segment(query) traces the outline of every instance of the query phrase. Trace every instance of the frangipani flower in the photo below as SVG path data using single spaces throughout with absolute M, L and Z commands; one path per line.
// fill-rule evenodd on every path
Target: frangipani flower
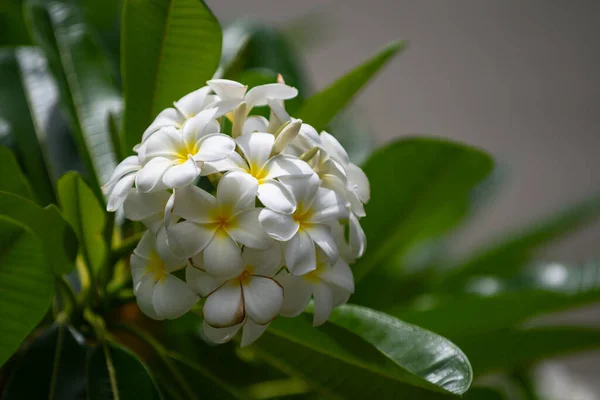
M 354 291 L 354 282 L 352 272 L 347 263 L 340 258 L 333 266 L 324 252 L 317 250 L 317 266 L 315 270 L 302 276 L 298 276 L 284 272 L 275 277 L 284 289 L 284 300 L 281 310 L 281 314 L 288 317 L 294 317 L 302 313 L 309 303 L 311 298 L 314 298 L 314 314 L 313 325 L 317 326 L 326 322 L 334 308 L 347 302 L 349 297 Z
M 186 260 L 174 257 L 167 248 L 164 234 L 157 237 L 150 231 L 146 231 L 131 257 L 131 269 L 134 291 L 140 309 L 148 316 L 154 319 L 171 319 L 180 317 L 188 311 L 196 304 L 198 297 L 185 282 L 170 273 L 183 268 L 187 265 Z
M 220 125 L 213 119 L 216 109 L 209 109 L 201 112 L 194 117 L 186 121 L 181 131 L 171 126 L 160 129 L 149 138 L 139 150 L 139 156 L 145 161 L 145 165 L 138 174 L 136 180 L 136 187 L 146 193 L 154 190 L 161 181 L 167 188 L 179 188 L 191 184 L 200 174 L 203 162 L 221 160 L 233 152 L 235 148 L 235 144 L 229 136 L 218 133 Z
M 113 212 L 120 208 L 125 201 L 140 169 L 142 168 L 140 161 L 137 155 L 126 157 L 117 167 L 116 167 L 109 181 L 104 185 L 103 189 L 108 198 L 107 210 Z
M 272 242 L 262 229 L 258 219 L 259 209 L 254 207 L 258 185 L 256 181 L 246 174 L 234 171 L 224 175 L 218 184 L 216 198 L 198 187 L 190 186 L 175 190 L 173 214 L 185 218 L 185 221 L 171 225 L 167 228 L 169 245 L 173 252 L 184 257 L 193 257 L 193 262 L 204 265 L 204 269 L 209 273 L 226 279 L 239 275 L 243 269 L 243 262 L 238 243 L 256 249 L 266 249 Z
M 313 174 L 312 170 L 308 164 L 301 160 L 292 156 L 282 154 L 271 157 L 276 139 L 272 134 L 257 132 L 245 134 L 235 139 L 244 157 L 237 153 L 233 153 L 225 160 L 209 164 L 213 170 L 230 170 L 239 171 L 246 174 L 256 182 L 258 189 L 257 195 L 259 200 L 268 208 L 274 211 L 286 214 L 290 214 L 296 210 L 296 203 L 293 195 L 288 188 L 276 179 L 287 175 L 306 175 Z
M 320 187 L 320 180 L 317 175 L 313 174 L 308 176 L 289 176 L 280 178 L 282 182 L 294 195 L 297 205 L 295 212 L 291 216 L 268 209 L 261 210 L 259 217 L 260 222 L 265 231 L 274 239 L 283 242 L 285 262 L 288 269 L 294 274 L 301 275 L 317 269 L 315 244 L 328 256 L 332 263 L 336 261 L 338 256 L 338 250 L 334 239 L 327 223 L 348 217 L 345 199 L 331 189 Z
M 164 225 L 165 213 L 172 214 L 168 211 L 172 209 L 174 197 L 168 191 L 164 190 L 148 193 L 142 193 L 139 189 L 131 188 L 128 196 L 123 205 L 125 217 L 133 221 L 140 221 L 151 231 L 157 234 Z
M 206 272 L 201 264 L 191 266 L 186 269 L 186 282 L 200 295 L 206 298 L 203 308 L 204 321 L 203 332 L 208 339 L 217 343 L 222 343 L 231 339 L 239 329 L 243 327 L 242 346 L 249 344 L 261 335 L 271 321 L 278 316 L 283 300 L 283 287 L 272 277 L 282 266 L 281 247 L 274 242 L 267 250 L 257 250 L 245 247 L 243 251 L 244 269 L 237 277 L 229 280 L 216 279 Z

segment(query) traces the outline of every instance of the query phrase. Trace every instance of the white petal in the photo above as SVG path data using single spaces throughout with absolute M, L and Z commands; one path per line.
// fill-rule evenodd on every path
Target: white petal
M 156 314 L 161 318 L 168 319 L 172 319 L 177 318 L 188 312 L 196 303 L 198 298 L 194 292 L 181 280 L 169 274 L 163 280 L 159 280 L 155 286 L 153 296 L 153 303 Z
M 228 234 L 222 230 L 218 230 L 204 251 L 204 269 L 213 276 L 226 279 L 238 276 L 243 270 L 243 261 L 240 248 Z
M 262 209 L 253 209 L 236 214 L 234 218 L 230 220 L 226 228 L 227 231 L 232 238 L 242 245 L 257 249 L 264 249 L 268 248 L 272 241 L 265 232 L 260 223 L 258 217 Z
M 315 243 L 325 254 L 331 263 L 335 263 L 338 258 L 338 250 L 336 245 L 335 240 L 330 231 L 329 227 L 323 224 L 312 224 L 304 228 L 304 229 Z
M 320 137 L 318 133 L 315 128 L 308 124 L 304 123 L 301 128 L 298 136 L 296 140 L 300 146 L 305 151 L 309 150 L 314 147 L 322 147 L 322 142 Z
M 353 276 L 352 272 L 350 268 L 346 262 L 340 259 L 332 266 L 319 271 L 319 276 L 322 280 L 331 284 L 337 286 L 346 291 L 350 293 L 354 293 L 355 288 Z
M 280 241 L 288 241 L 296 234 L 299 228 L 298 222 L 293 219 L 291 215 L 278 213 L 268 209 L 262 209 L 258 218 L 265 232 L 274 239 Z
M 211 240 L 215 232 L 212 228 L 208 228 L 205 226 L 188 221 L 184 221 L 173 225 L 171 225 L 167 231 L 168 245 L 171 250 L 175 255 L 183 257 L 191 257 L 197 254 L 205 248 Z
M 194 116 L 204 109 L 207 103 L 207 95 L 210 90 L 210 87 L 206 86 L 190 93 L 186 95 L 173 104 L 186 118 L 190 118 Z
M 347 303 L 352 293 L 338 286 L 333 285 L 329 285 L 329 289 L 330 288 L 332 292 L 332 296 L 333 304 L 334 308 Z
M 215 119 L 227 114 L 239 106 L 242 100 L 240 99 L 226 99 L 228 100 L 216 101 L 208 105 L 207 107 L 214 108 L 218 109 L 215 115 Z
M 265 250 L 253 249 L 249 247 L 245 247 L 242 254 L 246 268 L 252 271 L 253 274 L 266 276 L 269 277 L 273 276 L 283 266 L 283 255 L 281 246 L 282 245 L 276 242 L 272 242 L 271 246 Z
M 349 164 L 350 160 L 348 155 L 337 139 L 327 132 L 323 131 L 320 135 L 322 145 L 326 152 L 335 160 L 345 165 Z
M 366 241 L 367 239 L 358 219 L 354 214 L 350 213 L 349 220 L 349 238 L 350 246 L 356 258 L 362 257 L 366 249 Z
M 283 102 L 283 100 L 269 100 L 268 104 L 271 110 L 270 114 L 270 118 L 269 125 L 266 131 L 272 133 L 276 132 L 283 124 L 291 120 L 290 116 L 285 109 Z
M 257 340 L 265 332 L 269 325 L 269 324 L 264 325 L 260 325 L 255 323 L 251 320 L 247 319 L 244 325 L 242 333 L 242 338 L 240 346 L 245 347 L 251 344 Z
M 234 152 L 228 156 L 224 159 L 212 162 L 205 162 L 201 170 L 201 175 L 205 176 L 214 173 L 218 172 L 231 171 L 240 171 L 244 172 L 249 171 L 249 167 L 242 157 L 238 153 Z
M 156 246 L 156 237 L 151 231 L 146 231 L 142 236 L 136 247 L 133 252 L 136 255 L 149 261 L 157 253 Z
M 204 190 L 192 185 L 186 187 L 174 190 L 174 198 L 173 214 L 184 218 L 188 220 L 200 223 L 210 223 L 214 222 L 214 217 L 210 214 L 217 207 L 217 201 L 213 196 Z
M 181 149 L 185 149 L 182 133 L 175 128 L 170 126 L 161 129 L 151 136 L 143 145 L 145 161 L 156 157 L 164 157 L 170 159 L 175 159 L 180 157 L 179 152 L 180 154 Z
M 246 316 L 258 324 L 263 325 L 270 323 L 279 314 L 283 301 L 283 289 L 280 284 L 271 278 L 250 275 L 242 284 Z
M 355 192 L 362 203 L 367 203 L 370 198 L 370 186 L 368 178 L 362 169 L 357 166 L 353 164 L 346 165 L 346 169 L 348 177 L 348 184 L 353 192 Z
M 298 134 L 301 127 L 302 121 L 298 119 L 291 122 L 280 132 L 276 138 L 273 149 L 274 153 L 278 153 L 282 152 L 287 145 L 293 141 Z
M 226 282 L 226 280 L 214 278 L 206 272 L 191 266 L 186 267 L 186 281 L 189 286 L 197 293 L 201 296 L 205 297 L 222 285 Z M 201 257 L 197 257 L 195 258 L 201 259 Z
M 313 284 L 314 312 L 313 326 L 317 326 L 321 325 L 327 321 L 333 309 L 334 305 L 334 295 L 332 290 L 327 284 L 319 282 L 320 283 Z
M 147 229 L 156 234 L 160 229 L 164 227 L 164 217 L 160 214 L 156 214 L 141 220 L 141 221 Z
M 119 180 L 116 183 L 113 187 L 109 197 L 107 207 L 107 211 L 113 212 L 120 208 L 124 203 L 130 193 L 130 190 L 133 184 L 136 179 L 136 173 L 130 173 L 129 175 L 125 175 Z
M 208 130 L 209 126 L 215 115 L 217 110 L 216 108 L 210 108 L 202 111 L 192 118 L 188 119 L 183 126 L 182 131 L 183 140 L 189 149 L 193 148 L 198 141 L 209 133 Z
M 320 184 L 320 179 L 316 174 L 312 173 L 311 175 L 289 176 L 281 177 L 280 180 L 292 193 L 299 207 L 298 211 L 301 212 L 309 210 L 313 202 Z
M 296 209 L 296 202 L 293 195 L 285 185 L 274 179 L 267 179 L 260 182 L 257 195 L 258 199 L 268 208 L 274 211 L 286 214 L 292 214 Z
M 312 175 L 314 172 L 310 166 L 305 162 L 293 156 L 285 154 L 280 154 L 270 159 L 264 167 L 266 174 L 266 178 L 273 178 L 290 175 Z
M 356 215 L 360 217 L 366 216 L 364 205 L 358 197 L 357 193 L 350 190 L 346 190 L 345 195 L 350 205 L 350 210 Z M 338 189 L 338 193 L 342 193 Z
M 138 156 L 134 155 L 126 158 L 120 163 L 117 165 L 111 176 L 109 180 L 105 185 L 106 192 L 110 192 L 116 183 L 124 176 L 137 171 L 141 168 L 141 164 Z
M 198 152 L 194 156 L 194 160 L 209 162 L 221 160 L 231 154 L 235 148 L 235 143 L 233 139 L 227 135 L 214 133 L 206 136 L 199 140 L 198 144 L 199 148 Z
M 166 191 L 160 191 L 149 193 L 144 193 L 137 189 L 131 189 L 129 194 L 124 204 L 124 213 L 126 218 L 135 221 L 140 221 L 148 218 L 156 214 L 161 214 L 164 212 L 166 204 L 171 195 Z
M 163 319 L 158 315 L 154 309 L 153 302 L 153 297 L 156 281 L 152 275 L 146 275 L 137 285 L 135 288 L 136 298 L 137 303 L 141 311 L 150 318 L 158 320 Z
M 203 307 L 203 311 L 204 321 L 211 326 L 217 328 L 231 327 L 240 323 L 244 320 L 245 316 L 244 305 L 244 301 L 242 293 L 241 283 L 237 280 L 233 280 L 226 283 L 210 295 L 206 300 Z
M 294 317 L 302 313 L 309 303 L 312 295 L 312 286 L 308 281 L 301 277 L 300 277 L 287 273 L 276 276 L 276 280 L 284 287 L 284 299 L 280 313 L 284 316 L 289 317 Z
M 244 172 L 237 171 L 233 171 L 224 175 L 219 182 L 217 189 L 217 198 L 219 205 L 230 205 L 233 207 L 233 211 L 236 212 L 249 209 L 254 208 L 258 187 L 258 183 L 256 179 Z
M 266 132 L 268 124 L 268 120 L 262 116 L 251 116 L 246 119 L 243 128 L 243 134 L 255 132 Z
M 146 274 L 146 267 L 148 263 L 148 260 L 140 257 L 133 253 L 130 258 L 130 263 L 132 279 L 134 288 L 136 287 Z
M 273 135 L 268 133 L 256 132 L 242 135 L 236 138 L 236 142 L 241 149 L 246 159 L 252 168 L 258 170 L 266 163 L 269 158 L 273 148 L 274 140 L 275 139 Z
M 189 156 L 188 160 L 180 164 L 174 164 L 167 168 L 162 178 L 163 183 L 169 188 L 179 188 L 187 186 L 193 183 L 195 179 L 199 176 L 200 170 L 191 156 Z
M 298 90 L 288 85 L 276 83 L 268 84 L 257 86 L 249 90 L 244 99 L 250 108 L 257 106 L 264 106 L 268 104 L 269 100 L 285 100 L 293 98 L 298 95 Z
M 348 211 L 345 198 L 335 191 L 325 188 L 319 188 L 311 206 L 312 214 L 311 221 L 320 222 L 343 219 L 348 217 Z
M 231 340 L 243 325 L 242 323 L 230 327 L 222 328 L 215 328 L 208 325 L 204 320 L 202 327 L 202 334 L 208 341 L 216 344 L 220 344 L 225 343 Z
M 285 243 L 285 260 L 287 268 L 295 275 L 302 275 L 307 273 L 316 269 L 316 253 L 313 240 L 310 237 L 302 228 L 289 241 Z
M 170 126 L 179 127 L 183 123 L 185 119 L 179 113 L 176 109 L 172 108 L 167 108 L 159 113 L 158 115 L 152 123 L 144 132 L 142 136 L 142 144 L 154 133 L 158 130 L 162 128 Z
M 135 179 L 136 187 L 143 192 L 149 192 L 156 188 L 167 168 L 171 165 L 171 161 L 168 158 L 158 157 L 152 159 L 140 170 Z
M 167 234 L 166 230 L 163 228 L 158 231 L 156 238 L 156 251 L 165 265 L 167 272 L 172 272 L 182 268 L 187 265 L 187 258 L 179 257 L 172 252 L 168 245 Z
M 214 79 L 207 82 L 210 87 L 222 100 L 231 99 L 237 99 L 241 100 L 244 96 L 247 90 L 247 86 L 235 81 L 223 79 Z

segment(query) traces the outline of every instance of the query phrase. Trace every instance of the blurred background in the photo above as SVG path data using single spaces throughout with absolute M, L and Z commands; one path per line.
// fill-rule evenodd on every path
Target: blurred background
M 488 241 L 508 230 L 548 214 L 598 191 L 600 187 L 600 111 L 600 47 L 597 43 L 600 33 L 600 2 L 589 0 L 566 1 L 532 0 L 527 1 L 457 0 L 452 1 L 430 0 L 411 1 L 399 0 L 302 0 L 206 0 L 223 24 L 238 18 L 247 18 L 267 22 L 281 28 L 303 55 L 302 61 L 310 76 L 313 90 L 322 88 L 394 39 L 408 39 L 409 47 L 386 67 L 358 98 L 354 111 L 361 124 L 368 126 L 377 144 L 411 134 L 431 134 L 465 142 L 489 150 L 497 160 L 501 185 L 493 200 L 479 211 L 478 223 L 468 225 L 456 244 L 457 253 Z M 600 352 L 562 360 L 560 364 L 550 363 L 540 368 L 541 380 L 553 386 L 551 399 L 600 400 L 600 383 L 597 379 Z M 600 227 L 598 223 L 545 251 L 547 259 L 579 261 L 599 255 Z M 600 325 L 600 309 L 588 309 L 558 317 L 570 322 Z M 566 376 L 584 382 L 585 388 L 557 378 Z

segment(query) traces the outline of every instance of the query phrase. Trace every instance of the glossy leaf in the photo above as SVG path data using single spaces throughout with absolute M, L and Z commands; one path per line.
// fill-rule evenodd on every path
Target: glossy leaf
M 473 191 L 491 172 L 493 165 L 491 157 L 483 151 L 461 144 L 434 138 L 405 138 L 380 149 L 368 159 L 363 168 L 369 178 L 371 187 L 371 200 L 366 206 L 366 217 L 360 221 L 367 236 L 367 252 L 353 267 L 356 281 L 360 280 L 387 257 L 403 255 L 414 245 L 425 240 L 431 240 L 445 233 L 460 222 L 469 208 Z
M 126 348 L 113 343 L 102 343 L 93 348 L 89 357 L 86 370 L 86 382 L 89 400 L 136 399 L 157 400 L 161 398 L 148 369 L 139 358 Z
M 0 216 L 0 321 L 0 365 L 4 364 L 9 357 L 15 352 L 25 338 L 36 326 L 41 320 L 50 306 L 54 291 L 54 281 L 52 273 L 47 261 L 47 256 L 44 250 L 41 239 L 26 227 L 12 219 Z
M 318 131 L 324 130 L 331 121 L 353 98 L 360 90 L 392 57 L 405 47 L 406 42 L 393 42 L 384 48 L 372 58 L 343 76 L 326 88 L 305 100 L 296 117 L 311 124 Z
M 87 25 L 81 12 L 74 3 L 68 0 L 25 0 L 26 15 L 36 41 L 43 49 L 48 59 L 51 70 L 58 84 L 62 105 L 68 116 L 77 144 L 79 153 L 86 169 L 88 182 L 99 199 L 104 199 L 99 186 L 108 181 L 116 165 L 116 160 L 112 150 L 108 124 L 108 113 L 119 109 L 121 105 L 120 97 L 106 55 Z
M 295 376 L 302 377 L 324 392 L 344 397 L 354 395 L 361 398 L 375 395 L 386 398 L 402 395 L 412 398 L 418 398 L 429 390 L 436 391 L 441 399 L 443 394 L 460 394 L 467 390 L 471 381 L 471 371 L 467 360 L 460 350 L 446 339 L 375 311 L 353 306 L 346 306 L 335 312 L 331 322 L 318 329 L 313 328 L 305 316 L 292 319 L 281 318 L 273 322 L 267 333 L 254 345 L 268 362 Z M 452 364 L 457 371 L 445 368 Z
M 474 387 L 468 391 L 464 397 L 465 400 L 502 400 L 506 398 L 498 391 L 490 388 L 478 387 Z
M 11 151 L 7 147 L 0 146 L 0 172 L 1 176 L 0 183 L 0 191 L 10 192 L 33 201 L 33 194 L 28 181 L 22 173 L 17 161 Z
M 485 335 L 476 335 L 462 338 L 456 341 L 469 357 L 472 363 L 474 372 L 476 376 L 499 370 L 507 370 L 547 358 L 555 357 L 600 346 L 600 330 L 582 327 L 540 327 L 528 329 L 501 330 Z
M 497 240 L 488 248 L 483 250 L 461 265 L 457 267 L 446 276 L 443 282 L 443 287 L 450 290 L 456 289 L 461 290 L 467 280 L 478 275 L 492 275 L 504 277 L 510 276 L 531 260 L 537 250 L 552 241 L 564 236 L 593 222 L 600 214 L 600 197 L 597 196 L 570 207 L 559 213 L 554 213 L 547 219 L 539 221 L 519 234 L 510 235 L 508 239 L 497 244 Z
M 3 398 L 7 400 L 29 399 L 70 400 L 86 400 L 85 373 L 85 365 L 87 353 L 87 345 L 83 336 L 73 328 L 67 325 L 55 324 L 34 339 L 20 358 L 12 375 L 6 386 Z
M 31 201 L 11 193 L 0 192 L 0 214 L 15 220 L 25 225 L 41 238 L 43 238 L 42 244 L 46 255 L 54 273 L 61 275 L 70 272 L 74 267 L 74 262 L 77 252 L 77 240 L 72 229 L 69 225 L 63 218 L 57 208 L 53 205 L 43 208 L 40 207 Z
M 39 140 L 46 136 L 46 125 L 43 120 L 42 111 L 36 96 L 41 96 L 35 91 L 45 85 L 50 85 L 47 75 L 44 70 L 44 61 L 38 50 L 33 48 L 19 48 L 15 49 L 7 49 L 0 51 L 0 102 L 2 106 L 0 110 L 0 117 L 6 124 L 15 143 L 17 151 L 25 172 L 30 179 L 34 189 L 36 197 L 43 206 L 55 201 L 54 190 L 49 174 L 45 155 Z M 52 96 L 49 92 L 49 97 L 43 99 L 50 105 L 53 101 Z
M 124 131 L 126 148 L 129 152 L 140 141 L 143 132 L 161 110 L 172 105 L 174 101 L 206 84 L 216 70 L 220 59 L 222 35 L 219 22 L 202 0 L 124 0 L 121 45 L 121 69 L 125 102 Z
M 84 180 L 76 173 L 69 173 L 62 176 L 58 182 L 58 193 L 61 209 L 65 218 L 69 223 L 75 232 L 79 241 L 83 257 L 87 265 L 91 267 L 92 271 L 97 272 L 103 265 L 107 256 L 107 250 L 103 235 L 105 227 L 106 218 L 106 214 L 104 209 L 92 191 L 86 184 Z
M 574 266 L 569 266 L 557 263 L 536 264 L 511 278 L 505 279 L 488 277 L 472 282 L 468 288 L 470 292 L 450 295 L 429 295 L 430 308 L 399 306 L 386 310 L 392 315 L 453 339 L 473 335 L 514 327 L 518 324 L 539 315 L 600 301 L 600 264 L 597 260 Z

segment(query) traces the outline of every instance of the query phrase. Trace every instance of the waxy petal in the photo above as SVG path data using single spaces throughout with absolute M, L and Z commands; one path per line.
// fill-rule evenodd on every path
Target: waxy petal
M 227 280 L 215 278 L 210 275 L 204 271 L 192 266 L 188 266 L 186 269 L 186 281 L 189 286 L 197 293 L 202 297 L 206 297 L 226 282 Z M 199 260 L 194 261 L 194 264 L 198 264 L 196 263 L 203 258 L 199 256 L 194 258 Z
M 264 106 L 268 104 L 269 100 L 285 100 L 293 98 L 298 95 L 298 90 L 288 85 L 275 83 L 257 86 L 250 89 L 246 94 L 244 99 L 250 108 L 257 106 Z
M 184 218 L 187 220 L 200 223 L 210 223 L 214 222 L 214 217 L 211 213 L 217 206 L 217 201 L 211 194 L 195 186 L 189 186 L 174 190 L 174 197 L 173 214 Z
M 251 270 L 253 274 L 270 277 L 276 274 L 283 265 L 283 252 L 280 244 L 276 242 L 271 242 L 271 246 L 265 250 L 253 249 L 249 247 L 245 247 L 242 254 L 245 265 L 245 267 Z
M 188 160 L 180 164 L 173 164 L 168 168 L 166 170 L 162 177 L 162 180 L 166 187 L 175 189 L 187 186 L 193 183 L 195 179 L 199 176 L 200 170 L 191 156 L 189 156 Z
M 171 165 L 171 160 L 162 157 L 158 157 L 150 160 L 139 172 L 135 177 L 136 187 L 141 191 L 146 193 L 158 188 L 159 185 L 165 172 Z
M 224 79 L 214 79 L 207 81 L 208 86 L 209 86 L 221 100 L 234 99 L 242 100 L 247 90 L 247 86 L 235 81 Z
M 263 325 L 270 323 L 279 314 L 283 301 L 283 289 L 281 285 L 271 278 L 256 276 L 249 276 L 242 284 L 246 316 L 258 324 Z
M 228 234 L 222 230 L 219 230 L 208 245 L 204 250 L 204 269 L 209 273 L 216 277 L 223 278 L 232 278 L 238 276 L 243 270 L 243 261 L 240 248 Z
M 314 311 L 313 326 L 319 326 L 326 322 L 329 318 L 334 307 L 334 294 L 331 288 L 326 283 L 319 282 L 313 285 Z
M 264 325 L 260 325 L 256 323 L 249 319 L 247 319 L 244 325 L 242 333 L 242 337 L 240 346 L 245 347 L 253 343 L 265 332 L 269 325 L 268 324 Z
M 153 134 L 160 129 L 170 126 L 177 127 L 177 128 L 181 126 L 185 120 L 185 117 L 179 113 L 176 109 L 172 108 L 167 108 L 159 113 L 155 119 L 152 123 L 144 132 L 142 136 L 142 144 Z
M 178 318 L 188 312 L 196 303 L 198 299 L 197 295 L 181 280 L 169 274 L 163 280 L 159 280 L 155 286 L 152 300 L 155 312 L 162 319 L 171 319 Z
M 316 269 L 316 253 L 314 243 L 306 231 L 301 229 L 287 242 L 285 242 L 285 260 L 287 268 L 295 275 L 303 275 Z
M 209 97 L 207 96 L 210 90 L 210 87 L 206 86 L 189 93 L 174 103 L 175 108 L 188 119 L 193 117 L 203 110 L 208 103 Z
M 291 175 L 313 175 L 314 172 L 310 166 L 305 162 L 293 156 L 285 154 L 280 154 L 270 159 L 263 168 L 265 172 L 265 179 L 281 177 Z
M 342 219 L 348 217 L 348 212 L 346 200 L 345 198 L 335 191 L 327 188 L 319 188 L 311 206 L 312 214 L 311 221 L 316 222 L 324 222 Z
M 238 280 L 232 280 L 223 285 L 211 294 L 206 300 L 203 307 L 203 311 L 204 321 L 211 326 L 217 328 L 222 328 L 234 326 L 242 322 L 245 318 L 244 301 L 241 285 Z
M 312 224 L 304 228 L 304 229 L 315 243 L 325 254 L 331 263 L 335 263 L 338 258 L 338 251 L 337 246 L 329 228 L 325 225 L 321 224 Z
M 160 191 L 149 193 L 143 193 L 137 189 L 130 189 L 129 194 L 123 205 L 125 217 L 134 221 L 140 221 L 148 218 L 156 214 L 161 214 L 164 212 L 166 204 L 169 199 L 171 194 L 166 191 Z
M 231 340 L 243 325 L 243 323 L 238 324 L 230 327 L 222 328 L 215 328 L 208 325 L 205 320 L 202 325 L 202 333 L 205 338 L 209 341 L 216 344 L 220 344 L 225 343 Z
M 235 149 L 235 143 L 232 138 L 226 135 L 213 133 L 201 138 L 198 144 L 199 148 L 198 152 L 194 156 L 195 161 L 211 162 L 221 160 L 232 154 Z
M 136 173 L 131 173 L 128 175 L 126 175 L 120 178 L 112 188 L 111 192 L 108 198 L 107 211 L 113 212 L 120 208 L 124 203 L 127 199 L 134 182 L 136 179 Z
M 258 170 L 266 163 L 270 156 L 274 145 L 274 137 L 272 134 L 259 132 L 250 133 L 242 135 L 236 138 L 236 142 L 242 151 L 251 168 Z
M 342 163 L 344 166 L 350 163 L 349 157 L 346 151 L 336 138 L 324 131 L 320 135 L 321 140 L 323 149 L 335 160 Z
M 264 230 L 259 221 L 258 217 L 261 210 L 259 209 L 252 209 L 238 214 L 230 221 L 226 229 L 230 236 L 235 240 L 241 244 L 256 249 L 267 249 L 271 243 L 271 240 Z
M 289 317 L 294 317 L 302 313 L 308 305 L 312 296 L 312 285 L 304 278 L 287 273 L 278 275 L 274 278 L 281 284 L 284 289 L 284 299 L 280 313 L 284 316 Z
M 272 179 L 262 181 L 259 185 L 257 196 L 260 201 L 268 208 L 274 211 L 286 214 L 292 214 L 296 209 L 296 202 L 293 195 L 287 187 L 279 181 Z
M 136 295 L 136 299 L 138 306 L 143 313 L 149 317 L 153 319 L 158 320 L 163 319 L 156 312 L 154 308 L 153 301 L 153 297 L 156 281 L 154 277 L 150 275 L 146 275 L 134 288 L 134 291 Z
M 268 209 L 262 209 L 258 217 L 260 223 L 265 232 L 274 239 L 280 241 L 289 241 L 298 231 L 299 227 L 299 223 L 293 219 L 291 215 L 278 213 Z
M 214 229 L 188 221 L 183 221 L 170 226 L 167 231 L 168 245 L 172 252 L 176 255 L 182 257 L 192 257 L 205 249 L 210 242 L 215 233 Z
M 254 208 L 258 187 L 258 183 L 256 179 L 244 172 L 233 171 L 224 175 L 219 182 L 217 189 L 217 197 L 219 205 L 228 205 L 232 207 L 233 212 L 237 212 Z

